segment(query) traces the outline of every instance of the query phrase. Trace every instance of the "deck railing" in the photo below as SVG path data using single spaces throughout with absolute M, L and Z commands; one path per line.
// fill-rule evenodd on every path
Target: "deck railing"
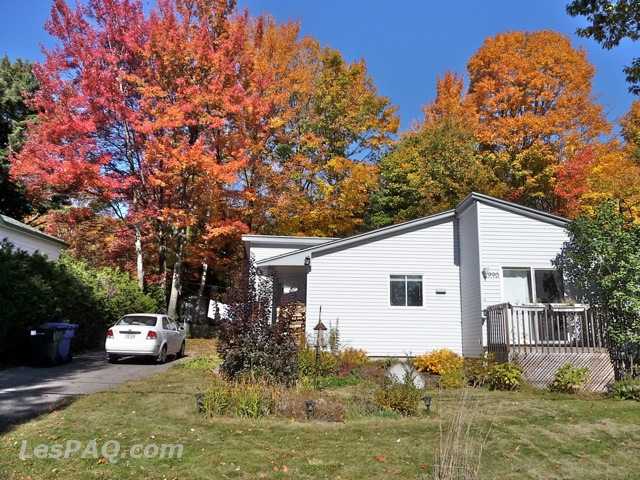
M 485 311 L 488 350 L 500 357 L 514 350 L 521 352 L 546 352 L 575 353 L 603 351 L 606 347 L 605 321 L 601 313 L 587 305 L 553 304 L 532 304 L 514 305 L 507 303 L 489 306 Z

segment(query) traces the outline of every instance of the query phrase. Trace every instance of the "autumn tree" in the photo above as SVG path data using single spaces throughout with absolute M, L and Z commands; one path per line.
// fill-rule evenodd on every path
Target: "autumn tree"
M 76 258 L 82 260 L 95 267 L 116 267 L 124 271 L 135 273 L 135 255 L 131 247 L 134 240 L 132 231 L 124 221 L 110 215 L 104 215 L 89 207 L 69 207 L 62 209 L 52 210 L 42 217 L 42 224 L 46 232 L 64 240 L 69 244 L 67 251 Z
M 615 201 L 630 217 L 640 220 L 640 165 L 628 155 L 628 149 L 617 141 L 613 140 L 602 144 L 588 147 L 579 152 L 558 168 L 558 179 L 556 187 L 556 193 L 559 199 L 559 213 L 571 218 L 575 218 L 581 214 L 592 215 L 599 205 L 606 201 Z
M 37 89 L 37 83 L 31 69 L 31 64 L 18 59 L 13 63 L 5 56 L 0 61 L 0 212 L 15 218 L 22 219 L 34 211 L 34 205 L 27 199 L 21 186 L 13 181 L 9 175 L 9 157 L 21 149 L 27 124 L 33 118 L 34 113 L 28 104 L 28 97 Z
M 574 0 L 566 6 L 570 16 L 585 16 L 590 25 L 577 30 L 578 35 L 595 40 L 607 49 L 611 49 L 619 45 L 621 41 L 628 39 L 636 42 L 640 37 L 640 3 L 636 0 Z M 626 79 L 629 84 L 629 91 L 635 94 L 640 94 L 640 58 L 635 58 L 630 65 L 624 68 Z
M 45 63 L 35 69 L 42 86 L 33 104 L 41 112 L 39 122 L 32 127 L 27 144 L 15 161 L 14 174 L 24 180 L 34 195 L 46 196 L 60 191 L 73 196 L 80 205 L 105 205 L 135 231 L 139 278 L 142 283 L 142 240 L 147 230 L 151 230 L 158 270 L 171 276 L 170 314 L 177 310 L 183 262 L 190 247 L 205 236 L 214 237 L 221 231 L 239 226 L 228 207 L 237 194 L 237 172 L 247 161 L 246 125 L 262 125 L 272 108 L 270 99 L 262 96 L 260 86 L 267 81 L 254 67 L 248 36 L 248 16 L 235 14 L 234 2 L 197 0 L 163 0 L 146 17 L 140 0 L 94 0 L 71 9 L 61 0 L 55 1 L 48 29 L 61 45 L 47 52 Z
M 45 29 L 58 41 L 57 46 L 46 51 L 44 63 L 35 65 L 34 72 L 41 87 L 33 98 L 32 106 L 38 113 L 38 121 L 30 125 L 28 139 L 22 150 L 13 160 L 12 174 L 26 185 L 32 197 L 45 200 L 60 195 L 69 196 L 79 205 L 103 205 L 115 216 L 127 222 L 135 232 L 139 285 L 144 283 L 140 222 L 136 220 L 144 184 L 143 179 L 144 139 L 136 127 L 143 122 L 138 89 L 129 80 L 130 75 L 143 68 L 142 49 L 147 37 L 146 21 L 140 2 L 124 0 L 93 0 L 72 9 L 62 0 L 55 0 Z
M 478 116 L 477 138 L 489 164 L 500 179 L 510 187 L 510 198 L 528 205 L 550 211 L 556 208 L 554 189 L 556 168 L 579 149 L 594 142 L 600 135 L 607 132 L 609 127 L 602 114 L 602 108 L 593 101 L 591 82 L 594 74 L 594 67 L 588 62 L 584 51 L 575 49 L 564 35 L 550 31 L 533 32 L 508 32 L 488 38 L 468 62 L 469 96 Z
M 380 165 L 380 186 L 372 196 L 369 222 L 374 228 L 440 212 L 454 207 L 472 191 L 498 195 L 502 193 L 500 183 L 490 170 L 483 162 L 474 133 L 476 123 L 473 108 L 465 98 L 463 80 L 451 72 L 438 80 L 435 100 L 424 108 L 425 116 L 424 122 L 403 136 L 391 152 L 382 158 Z
M 268 123 L 268 137 L 250 136 L 256 140 L 252 160 L 241 176 L 246 189 L 248 222 L 253 231 L 266 233 L 323 235 L 347 235 L 360 228 L 370 193 L 377 183 L 376 163 L 392 142 L 398 123 L 395 111 L 387 99 L 378 94 L 363 61 L 348 63 L 337 51 L 319 46 L 317 41 L 307 37 L 299 38 L 299 26 L 295 24 L 277 25 L 266 21 L 260 44 L 256 46 L 256 59 L 261 68 L 270 71 L 272 81 L 265 93 L 274 100 L 274 114 Z
M 634 101 L 629 110 L 620 120 L 620 132 L 625 144 L 625 149 L 628 156 L 640 164 L 640 101 Z

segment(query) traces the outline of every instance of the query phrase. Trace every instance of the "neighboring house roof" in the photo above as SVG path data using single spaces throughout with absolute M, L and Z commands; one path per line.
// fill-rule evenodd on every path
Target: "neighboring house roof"
M 452 219 L 475 202 L 481 202 L 505 210 L 558 226 L 564 227 L 570 221 L 565 218 L 479 193 L 472 192 L 454 209 L 437 214 L 381 228 L 367 232 L 336 240 L 322 242 L 316 245 L 256 261 L 256 266 L 272 266 L 299 265 L 303 263 L 305 258 L 311 255 L 351 246 L 365 242 L 409 231 Z M 291 238 L 274 236 L 273 238 Z
M 60 246 L 65 247 L 69 245 L 66 242 L 58 238 L 43 232 L 33 227 L 5 215 L 0 214 L 0 226 L 10 230 L 38 238 L 38 239 L 54 243 Z

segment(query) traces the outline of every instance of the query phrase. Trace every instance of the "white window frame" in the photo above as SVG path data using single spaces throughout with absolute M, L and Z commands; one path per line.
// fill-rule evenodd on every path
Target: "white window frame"
M 535 277 L 535 271 L 552 271 L 557 272 L 557 269 L 550 267 L 542 267 L 520 266 L 506 265 L 501 267 L 500 271 L 501 289 L 501 298 L 504 302 L 504 290 L 505 292 L 504 283 L 504 269 L 513 270 L 528 270 L 529 279 L 531 290 L 531 300 L 530 304 L 535 304 L 540 303 L 536 301 L 537 295 Z
M 425 304 L 425 294 L 424 273 L 391 273 L 387 275 L 387 298 L 388 306 L 394 309 L 415 309 L 424 308 Z M 422 293 L 422 305 L 406 305 L 408 298 L 407 299 L 406 277 L 405 280 L 405 305 L 393 305 L 391 302 L 391 284 L 393 276 L 401 276 L 405 277 L 414 276 L 420 276 L 420 280 Z

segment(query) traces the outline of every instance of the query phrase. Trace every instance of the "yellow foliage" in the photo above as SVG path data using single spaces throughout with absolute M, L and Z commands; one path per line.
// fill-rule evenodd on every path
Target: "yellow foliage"
M 463 363 L 463 358 L 459 355 L 452 351 L 447 349 L 439 349 L 415 358 L 413 362 L 416 369 L 421 372 L 437 375 L 442 375 L 462 369 Z
M 346 348 L 340 352 L 340 365 L 347 365 L 353 367 L 358 367 L 364 365 L 368 362 L 368 357 L 366 351 L 361 349 L 352 348 L 348 347 L 350 348 Z

